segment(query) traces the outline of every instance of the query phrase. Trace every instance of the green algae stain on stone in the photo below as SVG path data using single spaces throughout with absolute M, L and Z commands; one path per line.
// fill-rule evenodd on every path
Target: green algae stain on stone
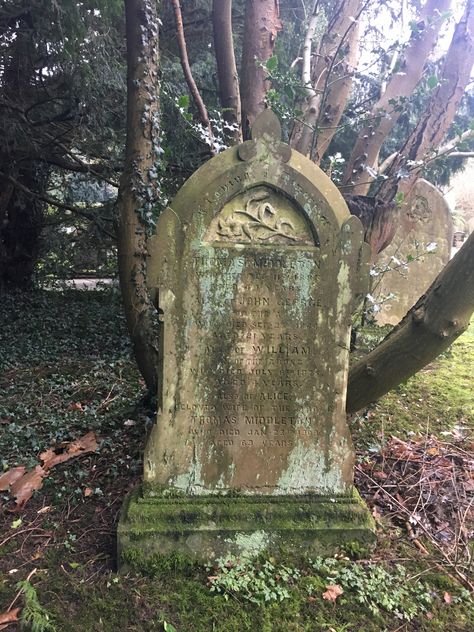
M 263 550 L 280 540 L 282 531 L 296 524 L 294 516 L 283 519 L 290 498 L 310 504 L 322 496 L 326 515 L 334 497 L 344 497 L 351 506 L 354 454 L 344 412 L 351 311 L 360 286 L 361 228 L 358 218 L 352 218 L 334 186 L 316 166 L 281 142 L 273 113 L 263 114 L 253 139 L 214 158 L 189 179 L 158 222 L 158 233 L 151 252 L 152 288 L 163 316 L 162 406 L 147 443 L 145 461 L 146 496 L 142 501 L 158 519 L 172 525 L 184 494 L 193 507 L 197 498 L 212 512 L 212 521 L 204 510 L 193 513 L 187 508 L 188 524 L 174 539 L 197 553 L 201 544 L 209 551 L 221 550 L 226 541 L 232 551 Z M 260 502 L 253 522 L 229 511 L 234 496 Z M 311 531 L 318 508 L 302 516 L 305 543 L 314 540 Z M 171 497 L 165 502 L 163 490 Z

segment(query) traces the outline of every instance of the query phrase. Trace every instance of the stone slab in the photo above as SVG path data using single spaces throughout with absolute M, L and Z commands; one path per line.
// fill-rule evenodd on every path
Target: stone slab
M 191 559 L 206 562 L 231 554 L 256 556 L 261 553 L 278 556 L 330 555 L 347 543 L 356 541 L 369 546 L 375 541 L 375 525 L 365 505 L 354 488 L 349 495 L 336 495 L 332 497 L 312 495 L 290 496 L 248 496 L 152 497 L 139 488 L 129 495 L 123 509 L 118 531 L 119 557 L 126 566 L 138 556 L 141 564 L 149 562 L 156 557 L 178 553 Z
M 377 325 L 396 325 L 421 296 L 427 291 L 433 281 L 450 259 L 453 229 L 450 208 L 441 192 L 434 185 L 422 179 L 415 184 L 413 191 L 407 199 L 401 210 L 400 222 L 392 242 L 381 254 L 377 262 L 377 269 L 389 269 L 373 279 L 373 288 L 372 293 L 377 301 L 381 301 L 381 309 L 376 315 Z M 384 299 L 392 294 L 394 298 L 385 302 Z M 406 267 L 398 265 L 408 262 Z

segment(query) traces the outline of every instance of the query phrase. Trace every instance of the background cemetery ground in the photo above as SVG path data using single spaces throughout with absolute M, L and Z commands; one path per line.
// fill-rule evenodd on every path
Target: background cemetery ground
M 36 610 L 38 630 L 173 630 L 183 631 L 302 630 L 472 630 L 474 604 L 458 580 L 458 570 L 467 575 L 465 584 L 474 580 L 464 567 L 463 542 L 470 528 L 467 511 L 458 512 L 472 494 L 474 406 L 469 372 L 474 360 L 474 329 L 473 325 L 441 358 L 352 422 L 358 452 L 357 481 L 378 522 L 378 546 L 372 554 L 349 547 L 338 562 L 288 562 L 286 569 L 265 559 L 236 569 L 232 564 L 219 570 L 191 567 L 176 557 L 161 568 L 147 569 L 146 574 L 115 574 L 115 535 L 119 511 L 125 492 L 139 482 L 145 432 L 154 417 L 151 405 L 144 398 L 144 387 L 132 359 L 118 296 L 111 289 L 99 292 L 35 292 L 29 295 L 12 295 L 3 300 L 0 313 L 0 387 L 2 394 L 0 449 L 3 470 L 19 465 L 36 466 L 43 451 L 95 431 L 100 449 L 51 468 L 42 486 L 19 512 L 5 493 L 1 496 L 2 509 L 0 543 L 0 612 L 13 602 L 27 614 L 34 605 L 29 595 L 30 610 L 24 608 L 26 599 L 16 583 L 28 576 L 46 613 Z M 334 601 L 322 597 L 330 584 L 341 586 L 345 592 Z M 360 343 L 373 346 L 381 332 L 367 331 Z M 209 583 L 227 591 L 224 595 L 211 592 Z M 456 567 L 446 565 L 457 553 L 461 556 Z M 453 526 L 459 547 L 453 549 Z

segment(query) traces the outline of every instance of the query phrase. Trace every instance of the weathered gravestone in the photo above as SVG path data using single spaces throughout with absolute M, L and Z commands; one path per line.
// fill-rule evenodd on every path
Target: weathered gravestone
M 163 319 L 163 361 L 159 416 L 148 440 L 144 461 L 144 486 L 126 502 L 119 528 L 119 548 L 122 559 L 179 551 L 201 559 L 246 550 L 316 550 L 348 540 L 373 538 L 371 518 L 353 487 L 354 453 L 345 413 L 351 314 L 355 301 L 367 286 L 367 253 L 359 220 L 350 214 L 335 186 L 313 163 L 280 141 L 280 126 L 275 114 L 266 110 L 253 126 L 253 139 L 210 160 L 189 179 L 160 218 L 150 261 L 150 285 Z
M 382 272 L 373 279 L 373 294 L 376 302 L 380 302 L 380 309 L 375 318 L 379 325 L 396 325 L 427 289 L 450 259 L 453 229 L 449 205 L 437 188 L 425 180 L 419 180 L 415 185 L 412 192 L 403 205 L 399 225 L 392 242 L 380 255 L 376 268 Z M 385 301 L 392 294 L 393 298 Z

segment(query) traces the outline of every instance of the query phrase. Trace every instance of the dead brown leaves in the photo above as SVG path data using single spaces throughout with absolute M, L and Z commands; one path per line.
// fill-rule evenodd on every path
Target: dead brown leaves
M 0 491 L 9 491 L 12 485 L 19 479 L 23 476 L 26 470 L 25 466 L 19 466 L 10 469 L 1 476 L 0 477 Z
M 449 562 L 451 566 L 469 569 L 474 561 L 469 545 L 474 535 L 474 456 L 471 445 L 459 445 L 441 441 L 432 435 L 416 440 L 405 441 L 391 436 L 381 453 L 368 456 L 356 469 L 356 479 L 358 488 L 373 508 L 374 515 L 379 521 L 382 516 L 390 518 L 405 526 L 414 544 L 426 555 L 427 550 L 419 538 L 427 538 L 440 553 L 443 560 Z M 464 571 L 459 570 L 458 574 L 466 586 L 472 586 Z
M 339 585 L 327 585 L 326 590 L 322 595 L 323 599 L 335 603 L 338 597 L 344 593 L 343 589 Z
M 14 511 L 20 510 L 31 497 L 34 491 L 41 489 L 43 483 L 43 479 L 49 474 L 49 470 L 57 465 L 86 454 L 96 452 L 98 447 L 98 443 L 97 438 L 94 432 L 90 432 L 74 441 L 63 444 L 56 449 L 50 448 L 39 455 L 43 465 L 37 465 L 31 471 L 26 471 L 25 465 L 12 468 L 0 476 L 0 491 L 9 491 L 12 496 L 15 500 L 15 506 Z
M 428 534 L 439 543 L 447 545 L 459 540 L 467 542 L 474 534 L 474 454 L 459 446 L 437 440 L 434 436 L 415 441 L 404 441 L 392 436 L 387 443 L 382 454 L 371 457 L 370 462 L 362 463 L 357 469 L 358 484 L 361 490 L 375 507 L 386 516 L 399 517 L 401 522 L 409 521 L 415 537 Z
M 40 458 L 43 463 L 43 469 L 49 469 L 59 464 L 84 454 L 97 451 L 98 446 L 97 439 L 94 432 L 90 432 L 78 439 L 69 443 L 62 452 L 57 452 L 51 448 L 40 454 Z
M 19 621 L 18 616 L 21 608 L 15 608 L 1 614 L 0 615 L 0 630 L 4 629 L 13 623 L 17 623 Z

